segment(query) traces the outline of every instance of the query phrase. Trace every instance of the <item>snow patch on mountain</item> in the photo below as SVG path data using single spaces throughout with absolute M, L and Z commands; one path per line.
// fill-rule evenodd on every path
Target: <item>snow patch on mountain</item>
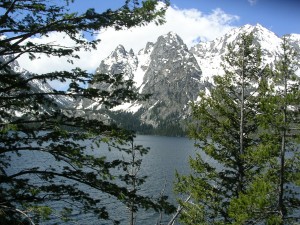
M 221 65 L 223 58 L 227 52 L 227 47 L 229 43 L 234 46 L 240 35 L 244 33 L 248 34 L 253 33 L 254 37 L 254 43 L 260 44 L 262 52 L 262 60 L 264 64 L 269 64 L 273 65 L 276 60 L 281 52 L 282 39 L 272 32 L 265 28 L 259 24 L 254 26 L 247 24 L 245 26 L 233 29 L 225 35 L 212 41 L 208 42 L 202 42 L 194 46 L 190 50 L 194 55 L 203 73 L 202 77 L 202 81 L 212 82 L 215 75 L 223 75 L 224 73 Z
M 152 94 L 149 100 L 142 102 L 136 102 L 123 104 L 114 108 L 113 111 L 123 111 L 130 112 L 139 116 L 142 122 L 157 127 L 162 120 L 165 124 L 176 123 L 189 115 L 189 106 L 190 102 L 199 100 L 198 93 L 203 90 L 208 94 L 213 83 L 213 76 L 225 74 L 221 66 L 229 44 L 235 46 L 240 36 L 245 33 L 248 34 L 253 33 L 254 37 L 254 44 L 259 44 L 261 47 L 263 65 L 269 64 L 272 68 L 282 52 L 281 47 L 282 39 L 272 32 L 258 24 L 254 26 L 248 25 L 239 28 L 235 28 L 226 34 L 212 41 L 206 42 L 201 42 L 189 49 L 180 37 L 175 32 L 170 32 L 164 35 L 158 37 L 155 43 L 150 42 L 136 54 L 131 50 L 127 51 L 124 47 L 120 45 L 104 60 L 100 64 L 96 72 L 114 75 L 112 74 L 122 73 L 128 78 L 132 79 L 135 83 L 136 88 L 140 94 Z M 300 34 L 292 34 L 285 36 L 290 44 L 300 53 Z M 88 107 L 86 103 L 82 105 Z M 98 107 L 93 105 L 93 109 Z
M 132 79 L 133 77 L 133 72 L 136 70 L 138 62 L 137 58 L 134 54 L 133 50 L 131 49 L 128 53 L 125 49 L 123 45 L 118 45 L 114 51 L 106 58 L 102 60 L 100 66 L 96 69 L 96 73 L 101 74 L 107 74 L 111 75 L 118 74 L 123 74 L 125 79 Z
M 144 105 L 137 103 L 124 103 L 120 105 L 113 108 L 112 107 L 112 111 L 122 111 L 129 112 L 134 114 L 134 113 L 138 112 L 138 110 Z
M 154 45 L 152 42 L 148 42 L 145 48 L 140 50 L 138 53 L 137 57 L 138 61 L 138 65 L 135 71 L 134 72 L 134 80 L 136 84 L 136 87 L 139 88 L 139 92 L 141 93 L 143 89 L 141 86 L 143 82 L 144 75 L 146 72 L 148 68 L 151 61 L 151 53 L 153 49 Z

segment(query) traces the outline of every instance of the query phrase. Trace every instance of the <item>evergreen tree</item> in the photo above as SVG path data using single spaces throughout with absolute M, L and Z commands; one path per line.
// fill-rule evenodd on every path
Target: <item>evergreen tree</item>
M 138 224 L 138 219 L 137 213 L 140 208 L 140 201 L 137 195 L 141 190 L 141 186 L 146 182 L 147 176 L 140 176 L 140 172 L 142 164 L 142 159 L 143 155 L 148 153 L 149 148 L 144 148 L 143 146 L 134 144 L 134 136 L 129 137 L 130 145 L 122 149 L 126 155 L 122 156 L 124 157 L 122 164 L 122 166 L 124 173 L 121 173 L 120 176 L 121 180 L 125 183 L 125 186 L 128 190 L 130 194 L 129 200 L 127 204 L 127 207 L 129 211 L 129 224 L 132 225 Z M 164 210 L 169 213 L 175 212 L 175 207 L 167 203 L 166 201 L 168 197 L 162 194 L 156 198 L 156 201 L 161 203 L 162 208 L 157 208 L 162 214 Z M 151 199 L 149 196 L 149 202 Z M 151 198 L 154 200 L 154 197 Z M 155 205 L 152 206 L 155 208 Z
M 84 38 L 84 34 L 92 34 L 103 28 L 112 27 L 118 30 L 146 24 L 153 21 L 159 24 L 163 22 L 163 18 L 166 8 L 155 9 L 159 1 L 148 0 L 144 1 L 126 0 L 123 6 L 116 10 L 109 9 L 101 14 L 90 8 L 83 14 L 71 12 L 69 5 L 74 1 L 20 0 L 3 0 L 0 4 L 0 113 L 0 224 L 31 224 L 54 215 L 52 205 L 57 203 L 68 202 L 62 206 L 61 218 L 66 218 L 71 212 L 72 206 L 76 205 L 80 213 L 93 212 L 102 219 L 109 219 L 109 214 L 105 207 L 101 206 L 101 200 L 95 193 L 105 193 L 128 205 L 131 201 L 133 193 L 111 181 L 114 177 L 111 173 L 111 169 L 122 165 L 122 160 L 107 161 L 98 149 L 97 145 L 104 142 L 110 145 L 124 144 L 124 140 L 128 140 L 127 133 L 118 128 L 104 122 L 74 116 L 76 112 L 69 112 L 55 99 L 59 96 L 67 96 L 71 98 L 78 98 L 85 97 L 96 101 L 109 108 L 124 102 L 144 98 L 133 90 L 133 82 L 129 80 L 123 80 L 121 74 L 111 77 L 103 74 L 91 75 L 77 68 L 70 72 L 65 71 L 43 74 L 22 73 L 13 70 L 17 64 L 16 60 L 22 55 L 28 55 L 33 61 L 39 53 L 53 57 L 68 57 L 70 62 L 75 58 L 80 57 L 75 53 L 82 49 L 88 50 L 96 47 L 99 40 L 90 41 Z M 52 45 L 32 42 L 29 38 L 47 36 L 52 32 L 58 32 L 63 33 L 74 41 L 75 47 L 67 47 L 62 44 Z M 38 90 L 34 84 L 39 83 L 45 83 L 49 80 L 58 80 L 65 83 L 67 79 L 71 81 L 68 91 L 60 91 L 50 90 L 46 93 Z M 33 161 L 16 168 L 14 159 L 18 158 L 22 159 L 27 156 L 34 158 L 36 155 L 46 159 L 43 165 Z M 136 196 L 140 207 L 161 209 L 161 205 L 146 197 Z M 109 91 L 90 88 L 84 89 L 81 84 L 90 84 L 94 82 L 101 82 L 110 86 Z M 46 164 L 47 159 L 53 163 Z M 91 146 L 86 146 L 87 141 Z
M 276 68 L 276 74 L 274 84 L 275 88 L 275 101 L 277 102 L 275 106 L 275 112 L 273 111 L 272 115 L 278 115 L 278 122 L 273 129 L 276 131 L 275 139 L 279 134 L 279 139 L 281 139 L 279 155 L 279 183 L 278 206 L 278 210 L 282 223 L 282 224 L 294 217 L 298 223 L 300 221 L 299 216 L 295 215 L 293 210 L 300 208 L 299 187 L 300 159 L 299 150 L 299 114 L 300 80 L 295 73 L 298 68 L 299 63 L 296 57 L 296 53 L 289 45 L 286 38 L 283 38 L 282 49 L 283 53 Z M 294 186 L 298 184 L 298 190 Z
M 300 82 L 299 78 L 295 73 L 298 68 L 298 62 L 296 52 L 288 45 L 288 40 L 284 36 L 282 46 L 282 52 L 276 65 L 275 72 L 269 77 L 268 82 L 265 86 L 265 97 L 260 100 L 260 123 L 262 127 L 261 142 L 259 150 L 264 153 L 265 167 L 262 173 L 256 176 L 255 181 L 248 191 L 232 202 L 231 207 L 232 216 L 237 219 L 237 224 L 251 224 L 255 223 L 274 224 L 295 224 L 300 221 L 299 216 L 300 199 L 299 196 L 299 175 L 300 169 L 299 146 L 299 110 Z
M 127 149 L 126 153 L 127 152 L 130 158 L 124 165 L 124 171 L 126 171 L 126 173 L 123 177 L 124 182 L 128 185 L 128 188 L 130 192 L 134 194 L 138 191 L 139 191 L 139 186 L 143 184 L 145 181 L 146 177 L 140 177 L 138 174 L 140 170 L 142 161 L 141 157 L 148 152 L 148 149 L 144 148 L 143 147 L 138 145 L 134 145 L 133 138 L 131 141 L 131 148 Z M 138 207 L 136 199 L 137 198 L 133 195 L 130 202 L 129 201 L 128 207 L 130 216 L 129 217 L 129 225 L 133 225 L 137 224 L 137 220 L 136 213 L 138 211 Z
M 237 198 L 246 191 L 252 180 L 253 175 L 259 171 L 261 167 L 254 161 L 252 156 L 260 140 L 257 134 L 259 129 L 257 110 L 258 106 L 256 100 L 260 98 L 264 83 L 263 74 L 264 70 L 261 67 L 261 54 L 260 47 L 254 45 L 252 33 L 248 35 L 244 34 L 239 37 L 239 41 L 233 45 L 228 45 L 228 52 L 225 57 L 223 67 L 225 72 L 225 76 L 216 76 L 214 79 L 214 85 L 209 93 L 202 92 L 200 95 L 200 101 L 192 104 L 192 109 L 194 121 L 189 133 L 196 142 L 196 146 L 204 152 L 197 154 L 196 159 L 190 159 L 190 166 L 193 172 L 192 174 L 185 176 L 178 175 L 176 189 L 179 193 L 184 194 L 191 195 L 191 200 L 187 202 L 181 202 L 184 208 L 181 218 L 185 224 L 227 224 L 233 222 L 229 209 L 230 203 L 233 198 Z

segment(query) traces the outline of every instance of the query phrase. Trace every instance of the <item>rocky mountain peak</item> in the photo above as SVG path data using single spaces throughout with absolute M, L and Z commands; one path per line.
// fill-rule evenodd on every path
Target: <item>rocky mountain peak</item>
M 254 25 L 248 24 L 244 25 L 238 28 L 233 29 L 232 31 L 235 32 L 244 33 L 248 33 L 248 34 L 252 32 L 256 33 L 258 31 L 265 32 L 269 32 L 271 31 L 267 29 L 260 24 L 258 23 Z
M 243 33 L 249 34 L 252 33 L 254 37 L 254 43 L 260 46 L 262 51 L 262 58 L 263 64 L 269 64 L 274 67 L 274 63 L 281 51 L 281 47 L 282 39 L 275 34 L 275 33 L 271 31 L 259 24 L 253 25 L 255 26 L 251 25 L 247 24 L 247 25 L 241 27 L 241 28 L 237 29 L 236 34 L 237 34 L 236 39 Z
M 133 49 L 131 48 L 129 52 L 129 54 L 132 58 L 133 57 L 135 56 Z
M 142 111 L 141 118 L 143 122 L 150 124 L 156 127 L 159 126 L 161 120 L 168 120 L 172 125 L 188 111 L 188 102 L 191 101 L 196 100 L 198 93 L 204 86 L 200 83 L 201 70 L 194 56 L 189 51 L 186 45 L 178 35 L 170 31 L 168 34 L 158 37 L 157 41 L 153 46 L 149 44 L 148 49 L 153 48 L 150 55 L 150 60 L 146 70 L 144 70 L 144 75 L 142 84 L 140 87 L 140 93 L 152 93 L 151 99 L 145 103 L 141 109 Z
M 118 45 L 114 51 L 106 58 L 102 60 L 99 66 L 96 70 L 96 73 L 103 73 L 112 75 L 117 74 L 123 73 L 126 77 L 132 79 L 133 75 L 133 72 L 136 68 L 138 62 L 136 57 L 132 49 L 128 52 L 126 50 L 123 45 Z
M 253 25 L 248 24 L 242 27 L 235 28 L 223 36 L 207 42 L 201 42 L 190 49 L 189 50 L 183 40 L 175 32 L 170 32 L 164 35 L 158 37 L 156 43 L 148 42 L 144 48 L 139 51 L 136 56 L 132 50 L 128 51 L 121 45 L 117 46 L 114 52 L 104 60 L 101 63 L 97 70 L 99 72 L 108 74 L 125 73 L 127 78 L 133 78 L 136 84 L 137 90 L 143 94 L 152 94 L 149 100 L 142 102 L 137 102 L 126 104 L 114 109 L 116 111 L 123 111 L 132 113 L 132 115 L 140 120 L 142 124 L 147 124 L 159 129 L 163 129 L 178 126 L 183 119 L 188 117 L 190 112 L 189 102 L 197 100 L 199 91 L 204 90 L 208 90 L 212 85 L 214 75 L 222 75 L 224 72 L 221 66 L 223 58 L 227 51 L 228 44 L 236 45 L 239 38 L 243 33 L 254 35 L 254 43 L 261 45 L 263 64 L 273 65 L 281 51 L 280 46 L 283 40 L 275 34 L 259 24 Z M 286 36 L 289 42 L 300 51 L 300 35 L 295 34 Z M 96 109 L 100 107 L 92 105 L 86 107 Z
M 191 58 L 193 58 L 193 56 L 189 51 L 186 45 L 183 41 L 177 34 L 173 32 L 169 32 L 168 34 L 164 35 L 158 37 L 157 42 L 153 45 L 153 49 L 151 52 L 151 58 L 153 63 L 152 63 L 151 67 L 155 67 L 158 66 L 157 63 L 161 66 L 165 65 L 166 63 L 170 65 L 171 64 L 176 62 L 177 61 L 181 61 L 181 63 L 183 63 Z
M 173 32 L 170 32 L 165 35 L 159 36 L 156 43 L 155 42 L 154 49 L 160 49 L 164 50 L 168 49 L 183 48 L 187 48 L 180 36 Z
M 235 45 L 239 38 L 243 33 L 248 34 L 252 33 L 254 37 L 254 44 L 260 45 L 262 52 L 262 56 L 263 64 L 268 64 L 273 65 L 275 60 L 278 56 L 279 53 L 280 55 L 282 39 L 277 36 L 276 34 L 260 25 L 261 24 L 252 25 L 248 24 L 241 27 L 233 29 L 223 36 L 208 42 L 202 42 L 192 47 L 190 51 L 194 54 L 203 72 L 202 79 L 212 81 L 212 77 L 215 75 L 221 75 L 224 73 L 221 67 L 222 57 L 227 53 L 227 44 Z
M 124 57 L 128 55 L 128 53 L 125 49 L 124 46 L 120 44 L 120 45 L 117 46 L 115 50 L 111 53 L 111 57 L 117 58 L 120 57 L 122 57 L 120 58 Z
M 157 42 L 161 42 L 159 41 L 163 40 L 167 43 L 172 45 L 173 44 L 177 44 L 181 45 L 184 44 L 184 43 L 180 36 L 177 34 L 173 32 L 168 32 L 168 33 L 159 37 Z
M 151 52 L 153 49 L 154 43 L 152 42 L 147 42 L 146 47 L 142 49 L 139 51 L 139 55 L 146 54 L 152 53 Z
M 243 33 L 250 34 L 251 32 L 254 36 L 254 41 L 261 46 L 262 50 L 278 50 L 273 48 L 275 48 L 280 47 L 281 39 L 273 32 L 267 29 L 261 25 L 259 24 L 257 24 L 254 26 L 247 24 L 239 29 L 238 31 L 238 35 L 240 35 Z

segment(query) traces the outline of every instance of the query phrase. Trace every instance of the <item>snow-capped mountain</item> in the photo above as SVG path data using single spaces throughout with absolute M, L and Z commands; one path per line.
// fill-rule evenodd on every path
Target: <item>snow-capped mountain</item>
M 123 73 L 124 75 L 124 79 L 133 79 L 133 74 L 137 67 L 138 61 L 137 57 L 135 56 L 133 50 L 131 49 L 128 53 L 122 45 L 118 45 L 115 50 L 111 53 L 111 55 L 102 61 L 101 62 L 99 66 L 96 70 L 96 73 L 101 74 L 101 73 L 106 74 L 111 74 L 109 75 Z M 91 86 L 94 88 L 104 88 L 106 87 L 101 86 L 98 86 L 102 84 L 95 84 Z
M 143 94 L 151 93 L 152 94 L 151 98 L 146 102 L 142 104 L 140 109 L 142 121 L 155 127 L 159 126 L 162 121 L 168 121 L 170 124 L 179 122 L 188 112 L 188 103 L 197 99 L 198 93 L 205 85 L 200 81 L 202 72 L 193 54 L 188 49 L 181 39 L 177 34 L 171 32 L 163 36 L 160 36 L 157 41 L 153 46 L 150 56 L 150 62 L 148 67 L 144 67 L 145 71 L 142 84 L 139 88 L 139 92 Z
M 95 72 L 99 74 L 107 74 L 111 76 L 122 73 L 126 79 L 134 79 L 136 90 L 142 94 L 152 94 L 148 101 L 127 103 L 112 109 L 112 111 L 103 113 L 103 107 L 98 103 L 83 99 L 76 102 L 75 107 L 80 112 L 78 115 L 102 119 L 109 119 L 108 114 L 114 112 L 113 119 L 121 121 L 125 114 L 128 120 L 151 126 L 155 129 L 175 130 L 177 127 L 181 127 L 182 121 L 189 116 L 189 103 L 198 99 L 199 90 L 207 90 L 211 86 L 214 75 L 221 75 L 224 73 L 221 65 L 222 59 L 226 54 L 228 44 L 234 45 L 243 33 L 253 33 L 255 44 L 261 45 L 263 64 L 268 64 L 272 67 L 281 54 L 281 49 L 282 39 L 269 30 L 258 24 L 254 26 L 248 25 L 233 29 L 224 36 L 208 42 L 201 42 L 189 49 L 180 37 L 176 34 L 172 32 L 159 36 L 156 42 L 148 42 L 145 47 L 136 53 L 132 49 L 127 50 L 121 45 L 117 45 L 116 49 L 105 59 L 101 61 L 99 66 Z M 294 49 L 300 53 L 300 34 L 291 34 L 285 36 L 287 40 Z M 92 88 L 106 89 L 109 88 L 109 84 L 93 83 Z M 46 84 L 32 83 L 42 91 L 47 91 L 48 86 Z M 16 72 L 22 70 L 16 65 L 14 69 Z M 129 113 L 131 117 L 127 117 Z M 24 71 L 24 74 L 29 73 Z
M 124 47 L 120 45 L 104 60 L 100 64 L 95 73 L 101 73 L 113 75 L 120 73 L 125 73 L 127 78 L 131 78 L 135 81 L 137 90 L 142 94 L 152 94 L 148 101 L 122 105 L 112 110 L 125 110 L 134 114 L 140 118 L 143 123 L 149 124 L 156 128 L 163 124 L 179 124 L 182 119 L 188 114 L 189 107 L 188 106 L 189 102 L 196 101 L 199 91 L 205 89 L 205 83 L 200 81 L 202 73 L 197 61 L 184 42 L 177 34 L 171 32 L 159 37 L 155 43 L 149 43 L 135 55 L 132 50 L 126 51 Z M 83 104 L 87 108 L 101 109 L 101 106 L 93 104 L 89 105 Z M 101 84 L 97 84 L 92 87 L 104 88 Z
M 126 78 L 133 79 L 140 94 L 153 94 L 147 102 L 138 102 L 122 105 L 113 109 L 115 111 L 124 111 L 132 113 L 144 123 L 152 125 L 154 127 L 159 127 L 163 124 L 179 124 L 189 113 L 189 102 L 196 100 L 199 92 L 209 86 L 214 75 L 222 74 L 223 72 L 221 65 L 222 58 L 226 53 L 228 44 L 234 45 L 240 35 L 244 33 L 248 34 L 252 32 L 256 43 L 260 44 L 264 63 L 273 66 L 281 51 L 281 47 L 282 39 L 272 32 L 258 24 L 256 26 L 248 25 L 238 28 L 232 30 L 222 37 L 209 42 L 202 42 L 188 49 L 184 42 L 177 34 L 170 32 L 165 35 L 159 37 L 155 43 L 150 42 L 136 54 L 131 50 L 127 51 L 122 45 L 118 45 L 114 51 L 104 60 L 100 64 L 95 73 L 103 73 L 112 75 L 120 73 L 126 74 Z M 286 37 L 296 49 L 299 49 L 300 35 L 293 34 Z M 99 105 L 85 103 L 80 106 L 90 109 L 101 109 Z M 96 84 L 92 87 L 105 88 L 100 84 Z
M 54 91 L 52 87 L 50 86 L 48 82 L 41 81 L 43 80 L 41 79 L 31 79 L 32 77 L 32 73 L 20 67 L 20 66 L 17 60 L 14 60 L 9 64 L 11 72 L 21 74 L 21 78 L 22 76 L 25 80 L 29 80 L 28 84 L 30 85 L 32 92 L 39 93 L 53 93 Z M 65 96 L 53 95 L 49 95 L 49 99 L 50 97 L 58 107 L 67 107 L 72 105 L 73 103 L 71 99 L 69 97 Z M 10 60 L 10 56 L 6 56 L 4 57 L 0 57 L 0 61 L 3 63 L 11 61 Z
M 211 82 L 214 75 L 222 75 L 223 73 L 222 66 L 221 68 L 222 57 L 225 56 L 228 44 L 234 45 L 235 43 L 243 33 L 246 34 L 254 33 L 254 43 L 260 45 L 262 53 L 262 60 L 263 64 L 267 64 L 273 67 L 275 63 L 279 58 L 279 56 L 282 52 L 281 47 L 282 42 L 282 38 L 278 37 L 276 34 L 260 25 L 258 24 L 254 26 L 250 25 L 246 25 L 241 27 L 232 29 L 232 30 L 223 36 L 212 41 L 199 43 L 191 48 L 190 50 L 195 56 L 200 67 L 203 72 L 202 80 L 208 80 Z M 300 53 L 300 34 L 291 34 L 285 36 L 290 45 L 294 47 L 296 51 Z
M 113 109 L 115 111 L 124 111 L 129 112 L 136 116 L 144 123 L 149 124 L 155 127 L 159 127 L 163 124 L 178 123 L 189 114 L 189 102 L 196 100 L 200 90 L 203 90 L 211 84 L 214 75 L 221 75 L 224 73 L 221 65 L 222 59 L 226 55 L 228 43 L 233 45 L 243 33 L 249 34 L 253 32 L 255 44 L 261 45 L 263 63 L 268 64 L 272 67 L 280 55 L 282 39 L 269 30 L 258 24 L 254 26 L 248 25 L 233 29 L 225 35 L 212 41 L 198 43 L 189 50 L 180 37 L 176 34 L 171 32 L 165 35 L 159 37 L 155 43 L 150 42 L 136 54 L 132 50 L 127 51 L 121 44 L 104 60 L 100 64 L 95 73 L 104 73 L 112 75 L 119 73 L 125 73 L 127 78 L 133 79 L 139 92 L 143 94 L 149 93 L 153 94 L 147 102 L 138 102 L 122 105 Z M 300 34 L 293 34 L 285 36 L 290 43 L 300 54 Z
M 282 39 L 277 36 L 272 32 L 258 24 L 256 26 L 248 25 L 238 28 L 233 29 L 225 35 L 212 41 L 200 43 L 191 48 L 191 52 L 196 56 L 197 61 L 203 72 L 203 76 L 202 79 L 212 81 L 212 77 L 215 75 L 219 75 L 223 74 L 223 70 L 221 66 L 222 59 L 225 55 L 227 51 L 227 45 L 229 44 L 234 45 L 235 43 L 243 33 L 247 34 L 254 33 L 254 43 L 261 45 L 262 55 L 262 60 L 264 64 L 269 64 L 273 66 L 281 51 L 281 47 Z

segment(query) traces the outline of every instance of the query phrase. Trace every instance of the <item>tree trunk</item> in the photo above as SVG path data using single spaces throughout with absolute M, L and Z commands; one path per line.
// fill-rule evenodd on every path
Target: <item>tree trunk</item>
M 288 76 L 287 72 L 285 72 L 284 77 L 284 94 L 283 99 L 284 97 L 283 114 L 283 127 L 281 141 L 280 159 L 280 163 L 279 186 L 279 190 L 278 209 L 282 220 L 281 224 L 283 224 L 285 215 L 286 214 L 284 204 L 284 194 L 285 174 L 285 156 L 286 146 L 287 126 L 287 76 Z
M 244 64 L 244 46 L 243 49 L 242 56 L 243 60 L 242 58 L 241 85 L 241 90 L 240 117 L 240 131 L 239 129 L 240 137 L 240 146 L 238 160 L 239 158 L 239 166 L 238 164 L 239 172 L 239 176 L 238 193 L 236 194 L 240 195 L 238 194 L 243 191 L 244 171 L 244 167 L 243 163 L 242 156 L 244 153 L 244 111 L 245 91 L 245 83 L 244 78 L 245 80 L 245 76 L 244 71 L 245 73 Z

